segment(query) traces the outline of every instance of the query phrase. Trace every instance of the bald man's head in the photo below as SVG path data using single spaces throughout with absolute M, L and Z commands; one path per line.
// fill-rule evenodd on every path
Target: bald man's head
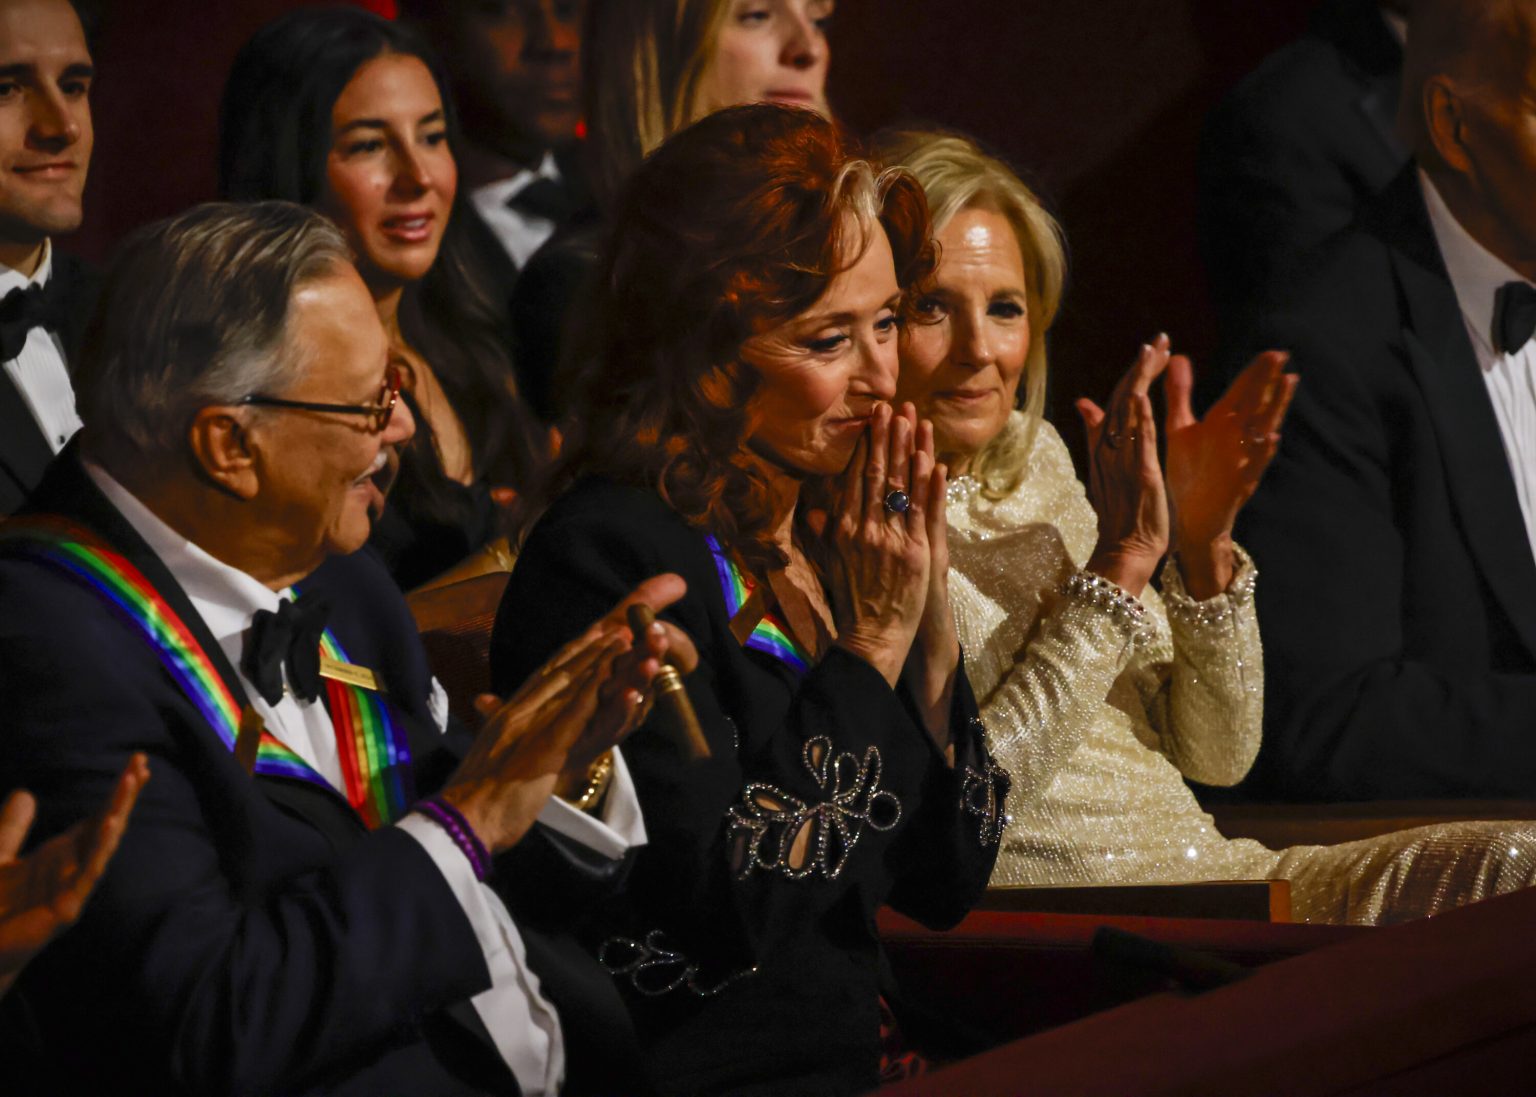
M 1521 272 L 1536 272 L 1536 147 L 1536 0 L 1413 0 L 1399 122 L 1418 160 L 1463 226 L 1490 251 Z

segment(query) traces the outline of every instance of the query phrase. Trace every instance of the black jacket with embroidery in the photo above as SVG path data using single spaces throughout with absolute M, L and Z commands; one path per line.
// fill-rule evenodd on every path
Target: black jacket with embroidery
M 497 618 L 491 658 L 498 689 L 518 681 L 643 579 L 669 570 L 685 577 L 689 593 L 664 615 L 694 637 L 702 662 L 686 683 L 713 752 L 710 760 L 689 763 L 666 736 L 647 724 L 624 745 L 649 831 L 625 893 L 592 945 L 623 986 L 661 1093 L 819 1093 L 860 1092 L 877 1084 L 878 1037 L 876 908 L 886 903 L 935 928 L 959 921 L 985 888 L 997 852 L 995 818 L 1007 780 L 985 755 L 975 701 L 961 668 L 952 717 L 957 762 L 951 770 L 922 726 L 911 698 L 862 660 L 835 647 L 805 674 L 766 652 L 742 646 L 731 631 L 720 571 L 708 542 L 651 492 L 593 479 L 578 484 L 542 517 L 523 550 Z M 791 848 L 803 828 L 810 828 L 803 856 Z

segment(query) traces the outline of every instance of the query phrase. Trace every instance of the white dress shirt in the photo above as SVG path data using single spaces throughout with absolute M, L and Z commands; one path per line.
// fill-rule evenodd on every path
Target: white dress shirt
M 534 253 L 554 232 L 557 226 L 552 220 L 510 208 L 507 203 L 518 193 L 538 179 L 545 178 L 559 181 L 562 177 L 552 152 L 547 152 L 537 169 L 524 169 L 512 176 L 477 188 L 470 194 L 473 204 L 519 269 L 523 268 Z
M 40 326 L 29 331 L 19 356 L 3 363 L 3 368 L 17 388 L 53 452 L 57 454 L 80 427 L 72 386 L 60 339 Z M 30 285 L 44 286 L 52 276 L 51 241 L 45 241 L 43 259 L 31 278 L 14 269 L 0 264 L 0 299 L 14 289 L 24 289 Z
M 1507 282 L 1531 283 L 1481 245 L 1459 223 L 1422 169 L 1419 175 L 1434 233 L 1451 280 L 1494 410 L 1514 480 L 1530 546 L 1536 555 L 1536 339 L 1511 353 L 1496 348 L 1493 329 L 1496 293 Z
M 559 1094 L 565 1075 L 563 1038 L 558 1013 L 543 995 L 537 975 L 528 968 L 523 939 L 498 894 L 477 879 L 467 857 L 435 821 L 413 812 L 395 824 L 422 844 L 465 911 L 484 954 L 493 986 L 471 1000 L 525 1096 Z M 221 562 L 174 531 L 101 467 L 85 462 L 86 471 L 172 573 L 235 669 L 253 709 L 265 721 L 266 729 L 340 791 L 344 788 L 334 729 L 328 712 L 321 701 L 304 702 L 287 690 L 276 705 L 269 705 L 239 668 L 246 635 L 258 610 L 274 611 L 292 591 L 275 592 L 247 574 Z M 613 859 L 647 840 L 632 780 L 618 750 L 601 821 L 551 797 L 539 821 Z M 434 678 L 431 709 L 441 731 L 447 726 L 447 698 Z

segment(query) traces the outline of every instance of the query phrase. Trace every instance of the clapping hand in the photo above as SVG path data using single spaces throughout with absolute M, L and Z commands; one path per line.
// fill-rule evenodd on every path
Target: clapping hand
M 1118 585 L 1130 594 L 1138 597 L 1152 577 L 1169 544 L 1169 512 L 1163 473 L 1158 459 L 1156 425 L 1148 392 L 1153 381 L 1169 367 L 1169 337 L 1161 334 L 1153 344 L 1143 346 L 1137 359 L 1117 385 L 1104 410 L 1087 398 L 1076 402 L 1088 434 L 1090 462 L 1089 496 L 1099 519 L 1099 540 L 1086 568 Z
M 509 700 L 482 694 L 476 704 L 486 719 L 473 746 L 441 793 L 467 820 L 482 842 L 495 854 L 516 844 L 533 824 L 552 792 L 579 784 L 593 760 L 619 742 L 642 721 L 651 684 L 665 655 L 685 674 L 697 665 L 697 654 L 689 637 L 670 623 L 662 622 L 645 637 L 632 637 L 624 617 L 628 605 L 640 600 L 657 612 L 684 596 L 686 584 L 678 575 L 664 574 L 645 581 L 581 636 L 567 644 L 527 680 Z
M 6 990 L 27 961 L 61 931 L 75 921 L 118 846 L 139 792 L 150 775 L 144 754 L 134 754 L 122 772 L 109 802 L 100 814 L 79 823 L 24 856 L 18 855 L 35 816 L 36 802 L 25 790 L 12 793 L 0 808 L 0 995 Z
M 1194 417 L 1190 401 L 1194 381 L 1189 360 L 1177 355 L 1170 360 L 1165 381 L 1167 400 L 1167 485 L 1173 520 L 1172 543 L 1186 588 L 1192 597 L 1203 600 L 1224 591 L 1231 581 L 1233 562 L 1231 532 L 1239 511 L 1253 495 L 1280 442 L 1279 430 L 1297 384 L 1297 375 L 1284 373 L 1289 355 L 1273 350 L 1257 355 L 1201 420 Z

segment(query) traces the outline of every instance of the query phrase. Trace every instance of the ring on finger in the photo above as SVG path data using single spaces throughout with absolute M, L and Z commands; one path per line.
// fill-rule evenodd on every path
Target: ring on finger
M 911 502 L 910 497 L 905 491 L 898 488 L 893 488 L 884 496 L 883 505 L 887 512 L 894 515 L 904 515 L 910 507 Z
M 1119 448 L 1126 440 L 1126 436 L 1122 431 L 1115 429 L 1106 430 L 1103 436 L 1103 443 L 1110 448 L 1115 449 Z

